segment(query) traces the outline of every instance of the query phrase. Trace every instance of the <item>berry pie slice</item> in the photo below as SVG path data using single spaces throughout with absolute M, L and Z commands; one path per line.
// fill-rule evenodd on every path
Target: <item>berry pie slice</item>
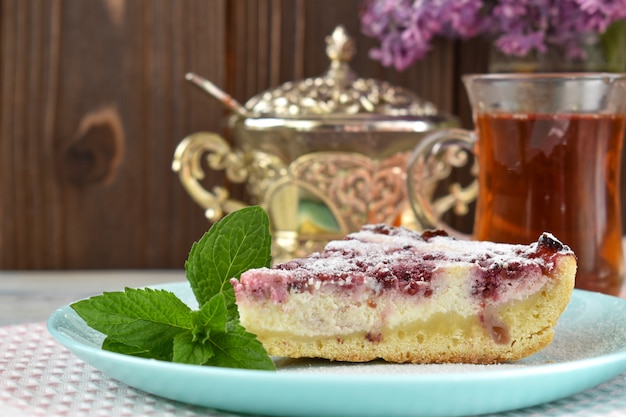
M 574 253 L 551 234 L 544 233 L 531 245 L 515 245 L 454 239 L 441 231 L 415 232 L 406 228 L 381 225 L 368 225 L 344 239 L 330 242 L 323 251 L 268 268 L 250 270 L 242 274 L 239 281 L 232 279 L 242 326 L 257 336 L 270 355 L 298 358 L 303 357 L 359 362 L 381 359 L 392 362 L 431 363 L 469 363 L 486 364 L 517 360 L 539 351 L 551 342 L 557 321 L 571 298 L 577 265 Z

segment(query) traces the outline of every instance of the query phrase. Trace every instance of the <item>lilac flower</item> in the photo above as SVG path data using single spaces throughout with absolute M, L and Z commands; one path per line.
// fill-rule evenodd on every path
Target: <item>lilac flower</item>
M 611 23 L 626 18 L 626 0 L 365 0 L 361 16 L 362 29 L 365 34 L 378 40 L 381 45 L 370 52 L 370 56 L 386 66 L 394 65 L 397 70 L 404 70 L 415 61 L 423 58 L 430 50 L 433 39 L 438 36 L 461 39 L 467 39 L 477 36 L 489 36 L 498 49 L 508 55 L 523 56 L 533 52 L 545 53 L 549 47 L 563 48 L 566 58 L 585 58 L 584 40 L 603 33 Z
M 375 0 L 366 2 L 361 18 L 362 29 L 365 34 L 380 40 L 380 47 L 372 50 L 369 55 L 374 59 L 380 60 L 386 66 L 394 65 L 399 71 L 406 68 L 417 59 L 422 59 L 430 49 L 431 42 L 435 36 L 470 37 L 479 33 L 479 13 L 482 6 L 482 0 Z

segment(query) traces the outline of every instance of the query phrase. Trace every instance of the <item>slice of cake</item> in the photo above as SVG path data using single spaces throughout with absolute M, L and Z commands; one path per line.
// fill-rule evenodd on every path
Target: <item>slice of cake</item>
M 342 240 L 330 242 L 322 252 L 268 268 L 246 271 L 239 280 L 232 280 L 241 321 L 248 331 L 256 334 L 270 355 L 290 357 L 313 357 L 344 361 L 369 361 L 379 358 L 393 362 L 434 363 L 454 362 L 475 363 L 492 363 L 515 360 L 539 351 L 551 342 L 556 322 L 568 303 L 574 286 L 576 259 L 572 251 L 553 236 L 545 233 L 532 245 L 516 245 L 457 240 L 440 231 L 417 232 L 381 225 L 369 225 Z

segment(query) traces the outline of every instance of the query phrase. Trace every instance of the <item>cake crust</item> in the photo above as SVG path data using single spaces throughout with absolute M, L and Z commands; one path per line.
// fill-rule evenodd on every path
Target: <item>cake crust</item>
M 432 363 L 456 362 L 485 364 L 516 360 L 541 350 L 552 341 L 555 324 L 572 296 L 577 259 L 569 248 L 546 232 L 532 245 L 513 245 L 455 240 L 439 231 L 430 231 L 420 234 L 407 229 L 378 225 L 369 225 L 339 241 L 330 242 L 322 252 L 272 267 L 248 271 L 238 280 L 232 280 L 242 324 L 259 338 L 270 355 L 298 358 L 309 357 L 358 362 L 382 359 L 392 362 Z

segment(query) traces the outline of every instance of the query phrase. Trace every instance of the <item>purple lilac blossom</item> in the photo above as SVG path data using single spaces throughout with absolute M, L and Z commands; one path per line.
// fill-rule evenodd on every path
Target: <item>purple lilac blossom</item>
M 626 18 L 626 0 L 432 0 L 364 0 L 361 21 L 363 33 L 378 40 L 381 46 L 370 50 L 370 56 L 386 66 L 393 66 L 399 70 L 404 70 L 417 60 L 424 58 L 430 49 L 434 38 L 440 36 L 456 39 L 467 39 L 477 36 L 486 36 L 493 40 L 496 47 L 506 55 L 524 56 L 532 52 L 545 53 L 549 47 L 563 48 L 565 58 L 585 58 L 582 40 L 603 33 L 612 22 Z
M 370 50 L 370 56 L 374 59 L 379 60 L 384 66 L 394 66 L 399 70 L 405 69 L 415 61 L 424 57 L 430 49 L 433 38 L 437 36 L 458 37 L 471 37 L 477 35 L 480 31 L 479 13 L 482 6 L 482 0 L 376 0 L 366 2 L 361 17 L 362 29 L 365 34 L 380 41 L 380 47 Z

